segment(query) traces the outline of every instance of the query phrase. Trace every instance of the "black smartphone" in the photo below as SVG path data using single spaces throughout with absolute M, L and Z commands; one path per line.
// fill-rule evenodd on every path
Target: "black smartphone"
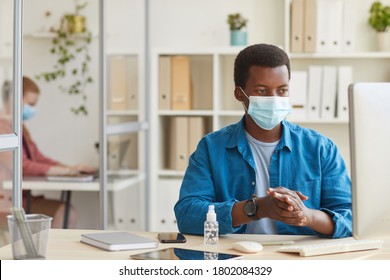
M 186 239 L 184 235 L 180 233 L 176 232 L 160 232 L 162 233 L 158 233 L 158 238 L 161 243 L 185 243 L 186 241 Z

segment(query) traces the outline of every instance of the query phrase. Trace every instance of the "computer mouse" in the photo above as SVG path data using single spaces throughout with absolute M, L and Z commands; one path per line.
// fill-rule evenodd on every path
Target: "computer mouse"
M 252 241 L 239 241 L 232 244 L 233 249 L 234 249 L 241 252 L 248 253 L 255 253 L 260 251 L 264 248 L 263 247 L 260 243 Z

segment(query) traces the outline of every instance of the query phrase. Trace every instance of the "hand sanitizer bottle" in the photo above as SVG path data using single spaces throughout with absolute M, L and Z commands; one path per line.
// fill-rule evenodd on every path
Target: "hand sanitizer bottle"
M 204 244 L 207 245 L 213 245 L 218 243 L 219 233 L 219 226 L 214 208 L 214 205 L 209 205 L 208 213 L 207 214 L 207 218 L 204 224 Z

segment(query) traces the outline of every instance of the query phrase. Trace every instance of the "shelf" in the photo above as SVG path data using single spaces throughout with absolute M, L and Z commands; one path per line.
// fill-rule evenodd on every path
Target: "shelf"
M 107 173 L 110 176 L 132 176 L 137 175 L 141 173 L 139 170 L 125 169 L 123 170 L 108 170 Z
M 138 110 L 132 110 L 116 111 L 111 110 L 107 111 L 107 116 L 138 116 L 139 112 Z
M 213 111 L 209 110 L 160 110 L 159 113 L 160 116 L 201 116 L 211 116 L 213 115 Z
M 322 119 L 318 118 L 314 119 L 297 119 L 292 117 L 288 117 L 286 118 L 289 122 L 304 124 L 302 123 L 309 124 L 347 124 L 349 123 L 347 119 L 336 119 L 338 118 L 330 119 Z M 217 114 L 222 117 L 226 117 L 235 116 L 233 117 L 239 116 L 239 117 L 244 115 L 244 112 L 239 110 L 232 110 L 228 111 L 222 111 Z
M 119 191 L 127 188 L 133 186 L 137 186 L 137 185 L 145 180 L 145 173 L 139 173 L 135 175 L 119 176 L 110 176 L 108 180 L 108 181 L 113 183 L 114 185 L 115 183 L 115 191 Z
M 244 110 L 223 110 L 218 113 L 219 115 L 224 117 L 237 116 L 243 116 L 244 114 Z
M 113 55 L 133 56 L 139 56 L 140 54 L 140 52 L 135 50 L 129 50 L 121 48 L 108 48 L 107 53 L 108 56 Z
M 149 124 L 147 122 L 139 121 L 128 121 L 130 122 L 125 122 L 113 124 L 108 124 L 106 128 L 106 134 L 107 136 L 114 135 L 126 134 L 131 133 L 135 133 L 147 130 L 149 128 Z
M 56 37 L 56 33 L 54 32 L 33 32 L 35 33 L 31 33 L 23 34 L 23 37 L 27 39 L 52 39 Z M 75 34 L 74 37 L 78 38 L 76 37 L 83 38 L 87 36 L 83 35 L 79 35 Z M 99 36 L 96 34 L 92 34 L 92 38 L 96 38 Z
M 37 33 L 32 33 L 24 34 L 23 37 L 26 38 L 43 39 L 50 39 L 56 37 L 54 32 L 35 32 Z
M 171 170 L 160 170 L 158 173 L 159 176 L 164 177 L 183 177 L 185 171 Z
M 212 47 L 192 48 L 194 49 L 188 48 L 184 48 L 186 49 L 180 48 L 177 49 L 173 48 L 166 49 L 164 48 L 158 48 L 152 50 L 160 55 L 187 55 L 191 56 L 202 55 L 210 55 L 210 56 L 215 54 L 226 55 L 235 55 L 239 53 L 245 46 L 222 46 L 220 47 Z
M 367 59 L 368 58 L 390 58 L 390 52 L 368 51 L 360 51 L 358 52 L 345 52 L 311 53 L 289 53 L 289 57 L 292 59 L 304 59 L 323 58 L 325 59 L 336 58 Z M 153 51 L 161 55 L 187 55 L 191 56 L 202 55 L 236 55 L 246 46 L 240 46 L 236 47 L 232 46 L 223 46 L 221 47 L 210 47 L 206 48 L 182 49 L 154 49 Z
M 336 119 L 338 118 L 332 119 L 298 119 L 290 118 L 292 119 L 287 119 L 289 122 L 301 124 L 333 124 L 344 124 L 348 125 L 349 124 L 348 120 L 342 119 Z
M 350 53 L 290 53 L 289 55 L 291 59 L 330 59 L 335 58 L 340 59 L 344 58 L 345 59 L 369 59 L 374 58 L 378 59 L 385 58 L 390 58 L 390 52 L 352 52 Z

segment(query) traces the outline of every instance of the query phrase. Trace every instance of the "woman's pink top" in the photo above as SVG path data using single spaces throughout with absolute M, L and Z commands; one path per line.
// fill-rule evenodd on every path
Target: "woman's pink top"
M 60 163 L 45 156 L 40 152 L 36 144 L 33 140 L 27 141 L 23 136 L 23 176 L 44 176 L 47 172 L 52 166 L 59 165 Z

